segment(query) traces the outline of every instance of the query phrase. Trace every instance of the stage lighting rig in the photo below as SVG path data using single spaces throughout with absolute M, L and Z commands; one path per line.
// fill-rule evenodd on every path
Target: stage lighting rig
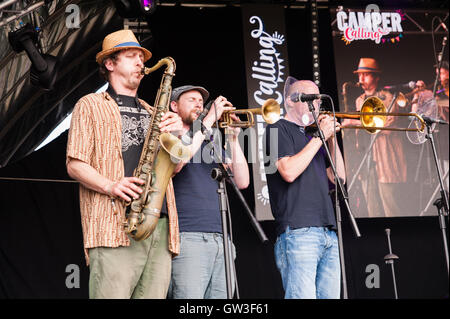
M 124 18 L 138 18 L 148 16 L 152 14 L 156 9 L 158 1 L 156 0 L 113 0 L 116 7 L 118 14 Z
M 53 89 L 53 86 L 57 77 L 59 62 L 57 58 L 48 54 L 41 54 L 37 48 L 38 40 L 38 31 L 30 24 L 26 24 L 25 26 L 13 31 L 9 32 L 8 37 L 10 43 L 14 51 L 18 53 L 25 50 L 32 64 L 30 71 L 30 78 L 33 85 L 39 86 L 47 90 Z
M 151 14 L 156 10 L 157 2 L 156 0 L 141 0 L 140 2 L 141 6 L 141 10 L 143 10 L 145 14 Z

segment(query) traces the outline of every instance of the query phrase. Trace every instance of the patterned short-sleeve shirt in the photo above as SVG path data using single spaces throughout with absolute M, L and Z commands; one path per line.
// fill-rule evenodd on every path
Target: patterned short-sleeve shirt
M 120 112 L 116 103 L 107 92 L 89 94 L 81 98 L 75 105 L 68 137 L 66 159 L 66 164 L 73 158 L 83 161 L 93 167 L 101 175 L 113 181 L 118 181 L 124 177 L 124 165 L 122 155 L 122 128 Z M 130 240 L 124 230 L 123 224 L 125 220 L 125 207 L 116 200 L 115 211 L 110 197 L 87 188 L 80 183 L 79 194 L 84 246 L 87 264 L 89 264 L 88 249 L 96 247 L 109 247 L 130 246 Z M 179 237 L 178 220 L 172 183 L 170 180 L 166 195 L 169 217 L 169 250 L 174 254 L 179 254 Z M 139 101 L 150 114 L 153 110 L 144 100 Z

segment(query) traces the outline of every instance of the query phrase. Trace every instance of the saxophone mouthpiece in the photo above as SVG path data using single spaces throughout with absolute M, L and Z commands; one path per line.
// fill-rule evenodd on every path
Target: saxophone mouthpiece
M 150 72 L 150 68 L 148 68 L 144 66 L 143 68 L 142 66 L 141 73 L 143 75 L 148 75 Z

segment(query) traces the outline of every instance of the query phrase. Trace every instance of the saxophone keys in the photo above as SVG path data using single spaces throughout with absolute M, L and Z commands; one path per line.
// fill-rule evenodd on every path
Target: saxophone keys
M 131 210 L 135 212 L 139 212 L 141 209 L 141 202 L 140 200 L 136 200 L 131 203 Z
M 142 165 L 142 171 L 147 174 L 150 172 L 151 168 L 150 164 L 148 163 L 146 163 Z

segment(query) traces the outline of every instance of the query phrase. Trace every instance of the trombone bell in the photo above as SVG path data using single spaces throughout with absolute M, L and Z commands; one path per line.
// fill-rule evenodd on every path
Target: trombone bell
M 340 128 L 342 129 L 363 129 L 372 134 L 376 133 L 380 130 L 399 131 L 409 131 L 424 132 L 426 125 L 421 116 L 415 113 L 388 113 L 381 99 L 374 96 L 368 98 L 364 101 L 360 112 L 338 112 L 334 113 L 337 118 L 352 119 L 359 119 L 361 123 L 361 126 L 346 126 Z M 387 116 L 397 116 L 416 117 L 422 125 L 420 127 L 412 128 L 405 128 L 385 127 L 386 119 Z M 333 116 L 332 112 L 326 111 L 319 114 L 327 114 Z
M 376 133 L 379 130 L 373 127 L 384 127 L 386 120 L 386 116 L 376 114 L 382 113 L 386 113 L 386 109 L 383 103 L 379 98 L 375 97 L 371 97 L 366 99 L 363 104 L 361 108 L 361 123 L 365 130 L 372 134 Z

